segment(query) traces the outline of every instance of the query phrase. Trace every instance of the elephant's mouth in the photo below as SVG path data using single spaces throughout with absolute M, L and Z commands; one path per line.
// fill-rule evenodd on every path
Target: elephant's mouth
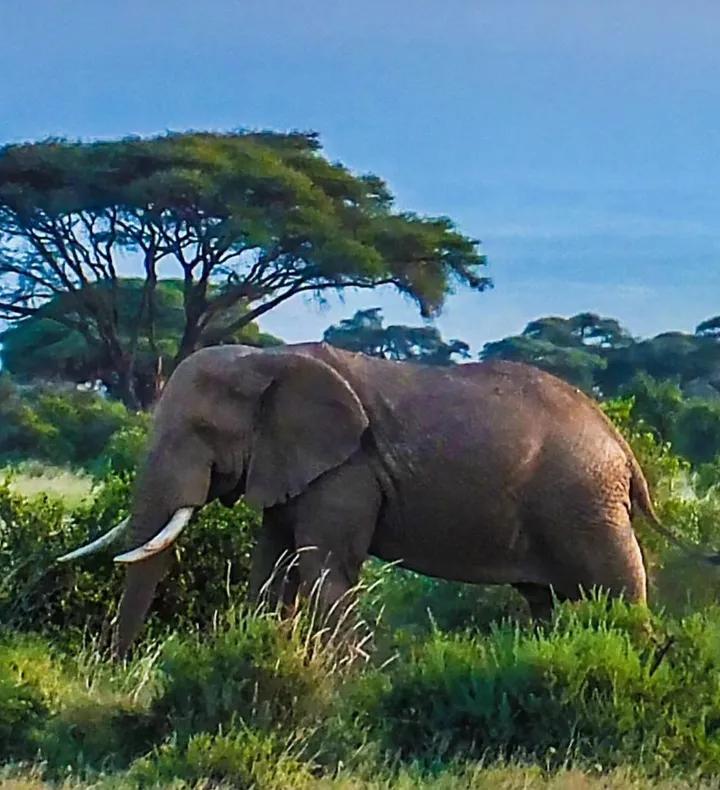
M 244 469 L 239 477 L 233 473 L 222 473 L 218 471 L 216 467 L 213 467 L 208 494 L 207 503 L 217 499 L 225 506 L 229 508 L 233 507 L 245 491 L 246 483 L 246 474 Z

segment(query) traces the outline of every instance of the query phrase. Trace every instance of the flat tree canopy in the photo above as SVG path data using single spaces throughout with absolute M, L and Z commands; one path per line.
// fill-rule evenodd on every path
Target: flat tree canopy
M 567 318 L 554 316 L 544 317 L 528 323 L 521 334 L 485 344 L 481 355 L 483 359 L 501 358 L 535 365 L 563 378 L 589 392 L 601 393 L 609 397 L 622 393 L 641 372 L 659 380 L 675 380 L 684 388 L 690 385 L 713 387 L 720 382 L 720 335 L 720 318 L 711 318 L 699 325 L 695 333 L 667 332 L 645 340 L 636 340 L 616 320 L 591 313 L 583 313 Z
M 371 308 L 355 312 L 354 316 L 328 328 L 323 335 L 324 341 L 341 348 L 389 360 L 415 362 L 436 365 L 455 365 L 454 355 L 466 359 L 470 356 L 468 344 L 458 339 L 445 341 L 436 327 L 428 326 L 413 327 L 402 325 L 384 326 L 380 308 Z
M 209 324 L 214 323 L 219 343 L 286 300 L 302 292 L 317 296 L 327 288 L 370 287 L 389 283 L 417 302 L 424 316 L 438 312 L 447 293 L 458 283 L 482 291 L 490 282 L 481 274 L 485 262 L 476 241 L 458 232 L 450 219 L 396 211 L 388 187 L 375 175 L 358 176 L 323 156 L 317 135 L 238 132 L 230 134 L 190 133 L 89 143 L 55 140 L 0 148 L 0 317 L 10 321 L 31 317 L 52 299 L 72 300 L 73 310 L 63 310 L 57 320 L 103 347 L 127 404 L 137 405 L 133 372 L 140 343 L 156 346 L 159 272 L 182 279 L 183 317 L 175 364 L 198 347 Z M 130 270 L 128 256 L 134 254 L 143 273 L 142 291 L 129 334 L 121 329 L 121 272 Z M 240 303 L 245 307 L 223 323 L 216 320 Z

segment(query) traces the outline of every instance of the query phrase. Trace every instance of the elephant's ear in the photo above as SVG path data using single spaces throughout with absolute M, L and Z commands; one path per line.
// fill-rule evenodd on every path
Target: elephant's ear
M 368 418 L 358 397 L 347 381 L 330 366 L 315 358 L 298 354 L 270 354 L 258 356 L 259 373 L 266 375 L 269 382 L 260 399 L 247 475 L 245 497 L 251 504 L 265 508 L 284 502 L 300 493 L 315 479 L 327 471 L 343 463 L 359 446 L 361 436 L 368 424 Z

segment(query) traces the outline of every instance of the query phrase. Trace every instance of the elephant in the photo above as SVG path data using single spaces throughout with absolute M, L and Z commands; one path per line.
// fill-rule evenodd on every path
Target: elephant
M 323 577 L 321 606 L 331 608 L 356 584 L 363 563 L 370 555 L 429 576 L 470 583 L 513 585 L 527 600 L 533 617 L 547 617 L 555 599 L 575 599 L 594 586 L 637 603 L 646 602 L 646 565 L 630 519 L 639 511 L 661 531 L 643 472 L 627 442 L 591 398 L 557 377 L 528 365 L 500 360 L 441 367 L 380 359 L 314 342 L 261 350 L 229 345 L 201 349 L 184 360 L 171 375 L 156 407 L 146 460 L 137 479 L 129 518 L 105 536 L 61 559 L 68 560 L 96 551 L 129 532 L 132 548 L 115 559 L 128 567 L 117 619 L 116 654 L 125 654 L 143 624 L 159 581 L 167 571 L 172 545 L 198 508 L 215 498 L 230 507 L 241 497 L 263 511 L 262 526 L 252 558 L 249 594 L 257 597 L 283 553 L 297 552 L 297 565 L 281 596 L 293 596 Z

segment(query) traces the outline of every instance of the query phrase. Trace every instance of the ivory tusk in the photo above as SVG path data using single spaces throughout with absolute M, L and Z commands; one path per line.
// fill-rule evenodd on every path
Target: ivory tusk
M 128 517 L 119 524 L 92 542 L 58 558 L 56 562 L 65 562 L 97 552 L 114 542 L 126 531 L 129 525 L 130 519 Z
M 115 557 L 114 561 L 120 563 L 134 563 L 147 559 L 164 550 L 174 543 L 193 515 L 194 508 L 190 507 L 178 509 L 165 527 L 154 537 L 143 545 L 135 549 Z

